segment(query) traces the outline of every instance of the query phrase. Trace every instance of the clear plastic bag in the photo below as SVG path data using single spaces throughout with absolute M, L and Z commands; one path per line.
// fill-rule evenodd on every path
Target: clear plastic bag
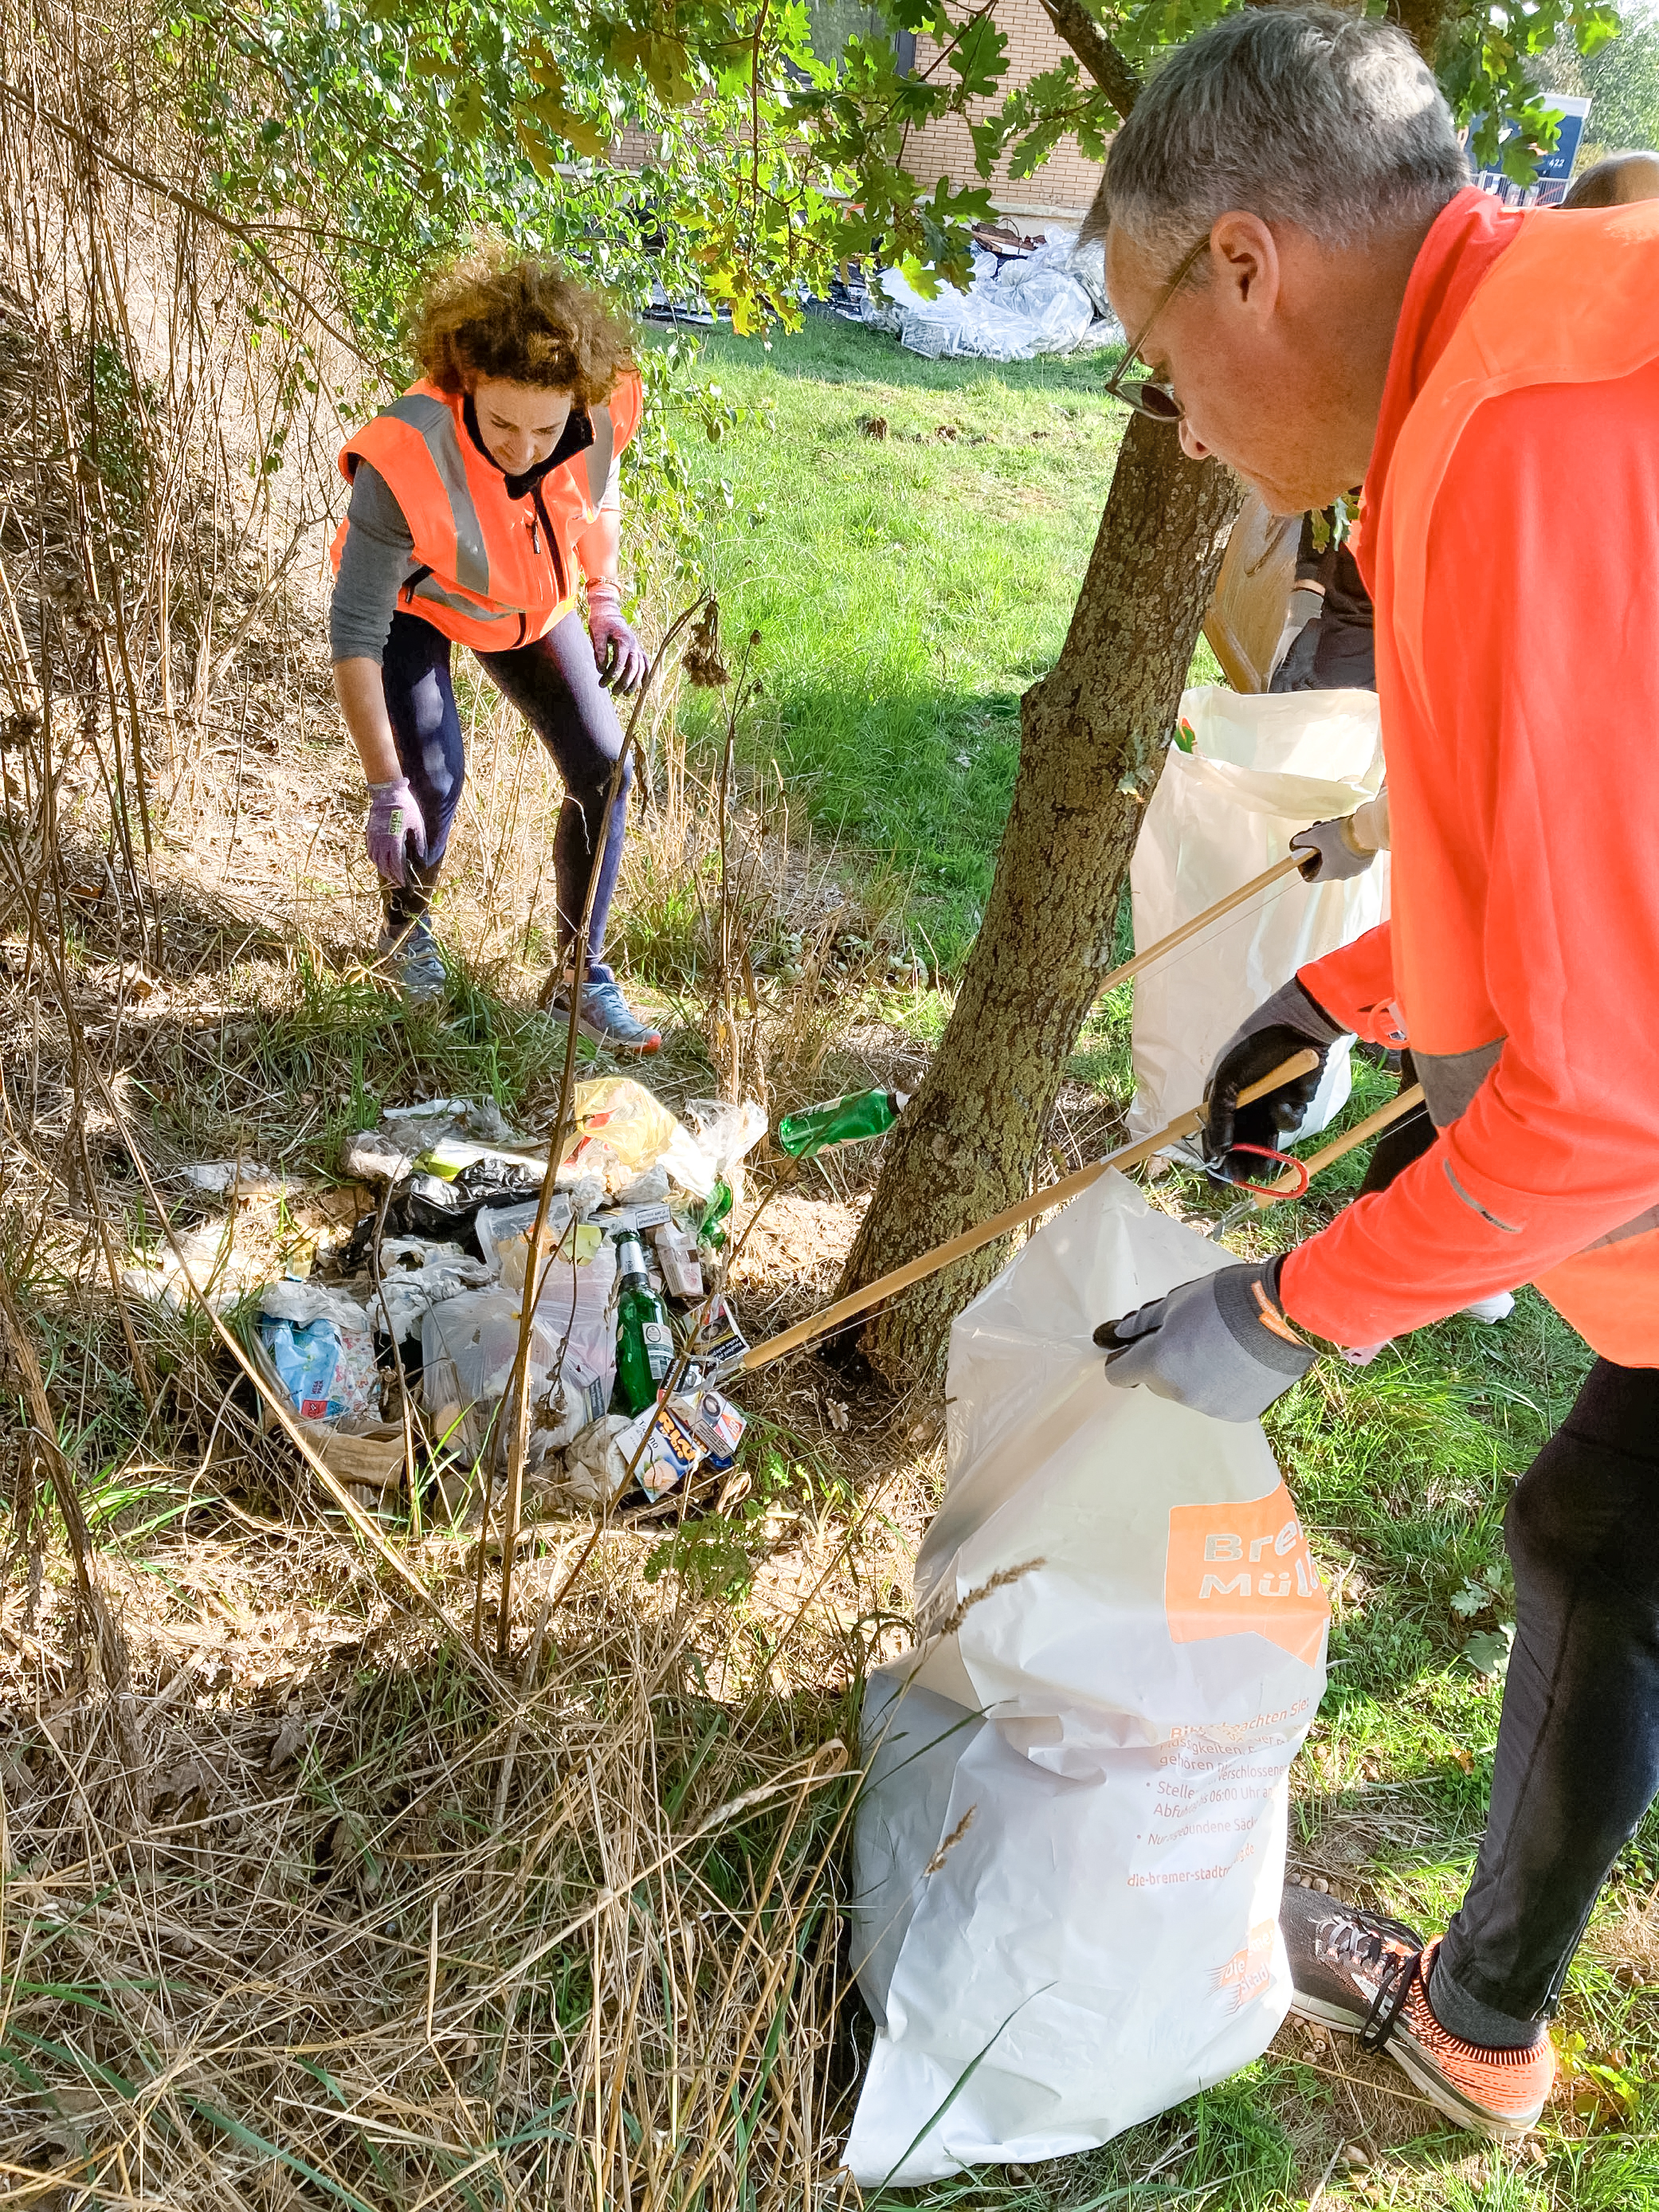
M 527 1373 L 532 1407 L 528 1465 L 538 1468 L 603 1413 L 615 1383 L 614 1251 L 605 1242 L 586 1263 L 556 1259 L 546 1270 L 532 1327 Z M 422 1320 L 423 1394 L 427 1407 L 471 1457 L 483 1452 L 489 1465 L 505 1465 L 514 1419 L 510 1386 L 518 1346 L 523 1290 L 505 1287 L 464 1294 L 433 1308 Z
M 521 1299 L 514 1291 L 497 1289 L 464 1293 L 432 1308 L 422 1318 L 423 1396 L 430 1421 L 466 1455 L 496 1469 L 506 1465 L 514 1430 L 514 1404 L 511 1386 L 519 1344 Z M 550 1283 L 532 1322 L 526 1378 L 531 1406 L 526 1465 L 535 1470 L 603 1414 L 615 1382 L 614 1328 L 608 1308 L 616 1267 L 595 1261 L 584 1267 L 555 1268 L 564 1287 Z
M 380 1249 L 381 1278 L 380 1290 L 371 1291 L 365 1303 L 373 1323 L 400 1343 L 416 1334 L 423 1314 L 432 1306 L 466 1291 L 487 1287 L 493 1270 L 467 1255 L 458 1244 L 405 1237 L 384 1237 Z
M 380 1386 L 369 1318 L 362 1306 L 343 1293 L 307 1281 L 283 1280 L 267 1285 L 261 1297 L 256 1328 L 266 1373 L 278 1381 L 295 1413 L 305 1419 L 329 1425 L 373 1419 L 380 1411 Z

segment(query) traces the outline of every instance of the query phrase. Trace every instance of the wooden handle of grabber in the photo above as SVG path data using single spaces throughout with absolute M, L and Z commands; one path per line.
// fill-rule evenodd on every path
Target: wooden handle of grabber
M 1098 986 L 1097 996 L 1139 972 L 1255 895 L 1301 868 L 1312 854 L 1294 853 L 1185 922 L 1176 929 L 1109 973 Z
M 1125 1169 L 1150 1158 L 1165 1146 L 1194 1133 L 1203 1123 L 1204 1108 L 1200 1103 L 1151 1136 L 1131 1144 L 1036 1192 L 747 1352 L 741 1370 L 750 1372 L 770 1364 L 811 1340 L 830 1334 L 848 1320 L 980 1249 L 1040 1214 L 1066 1205 L 1111 1168 Z M 1321 1056 L 1310 1048 L 1295 1054 L 1267 1076 L 1238 1093 L 1241 1105 L 1315 1070 Z
M 1422 1085 L 1414 1085 L 1399 1093 L 1393 1101 L 1367 1116 L 1331 1144 L 1310 1155 L 1301 1163 L 1310 1178 L 1424 1103 Z M 1260 1210 L 1284 1197 L 1299 1195 L 1307 1186 L 1297 1174 L 1290 1171 L 1277 1182 L 1253 1194 L 1253 1203 Z

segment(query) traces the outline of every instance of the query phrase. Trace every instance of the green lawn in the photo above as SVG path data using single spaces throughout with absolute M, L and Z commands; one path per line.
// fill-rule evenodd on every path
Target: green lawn
M 772 709 L 757 732 L 823 829 L 874 849 L 915 882 L 930 939 L 952 965 L 975 928 L 1017 764 L 1019 697 L 1056 657 L 1100 520 L 1124 415 L 1099 394 L 1110 356 L 1006 365 L 926 362 L 862 327 L 813 316 L 799 334 L 763 343 L 711 334 L 701 370 L 745 407 L 769 406 L 776 429 L 752 423 L 692 457 L 702 477 L 730 485 L 732 520 L 716 536 L 713 564 L 728 638 L 761 631 L 757 659 Z M 885 438 L 867 435 L 860 418 L 885 420 Z

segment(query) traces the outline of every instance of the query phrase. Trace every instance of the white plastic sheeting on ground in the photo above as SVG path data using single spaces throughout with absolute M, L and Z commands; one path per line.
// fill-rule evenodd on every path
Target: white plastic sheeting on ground
M 1109 1387 L 1092 1328 L 1229 1259 L 1109 1174 L 1043 1229 L 957 1320 L 951 1334 L 949 1486 L 917 1562 L 918 1650 L 872 1673 L 860 1735 L 869 1772 L 855 1825 L 854 1964 L 879 2026 L 845 2158 L 860 2185 L 921 2183 L 982 2162 L 1037 2160 L 1089 2148 L 1253 2060 L 1277 2030 L 1291 1994 L 1279 1929 L 1289 1766 L 1322 1693 L 1327 1605 L 1289 1498 L 1258 1425 L 1221 1423 L 1148 1394 Z
M 974 283 L 966 293 L 944 283 L 933 300 L 924 300 L 896 270 L 882 270 L 872 281 L 866 319 L 898 337 L 906 349 L 931 358 L 965 356 L 1007 362 L 1064 353 L 1122 340 L 1121 329 L 1104 307 L 1100 246 L 1078 249 L 1074 234 L 1056 234 L 1030 255 L 999 261 L 998 256 L 975 251 Z
M 1189 690 L 1182 696 L 1180 718 L 1194 738 L 1191 752 L 1171 744 L 1134 849 L 1131 878 L 1135 945 L 1150 945 L 1289 854 L 1290 837 L 1315 821 L 1347 815 L 1380 787 L 1383 772 L 1376 695 L 1358 690 L 1247 696 L 1218 685 Z M 1240 1022 L 1308 962 L 1354 939 L 1389 915 L 1389 856 L 1382 854 L 1364 875 L 1342 882 L 1311 885 L 1289 876 L 1153 964 L 1135 980 L 1133 1036 L 1135 1095 L 1127 1121 L 1132 1136 L 1148 1135 L 1200 1102 L 1216 1054 Z M 1322 1130 L 1346 1102 L 1351 1082 L 1346 1043 L 1334 1048 L 1300 1135 Z

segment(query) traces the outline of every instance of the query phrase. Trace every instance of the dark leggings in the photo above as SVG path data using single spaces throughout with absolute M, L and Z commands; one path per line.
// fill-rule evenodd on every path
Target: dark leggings
M 599 684 L 592 643 L 580 617 L 573 611 L 538 641 L 514 651 L 477 655 L 492 682 L 521 713 L 550 751 L 567 788 L 554 843 L 555 880 L 561 957 L 578 927 L 599 848 L 589 933 L 590 969 L 606 975 L 598 965 L 623 844 L 631 772 L 626 771 L 600 845 L 606 800 L 623 735 L 611 696 Z M 393 618 L 383 662 L 384 693 L 402 767 L 422 812 L 427 833 L 424 864 L 410 869 L 404 888 L 386 886 L 387 916 L 396 929 L 426 910 L 442 863 L 465 781 L 465 744 L 452 682 L 450 640 L 421 617 L 399 612 Z
M 1505 1682 L 1487 1825 L 1471 1886 L 1445 1936 L 1430 1992 L 1446 2027 L 1476 2041 L 1516 2040 L 1505 2028 L 1548 2015 L 1609 1868 L 1659 1791 L 1659 1370 L 1626 1368 L 1598 1360 L 1566 1419 L 1516 1487 L 1504 1523 L 1517 1593 L 1516 1632 Z

